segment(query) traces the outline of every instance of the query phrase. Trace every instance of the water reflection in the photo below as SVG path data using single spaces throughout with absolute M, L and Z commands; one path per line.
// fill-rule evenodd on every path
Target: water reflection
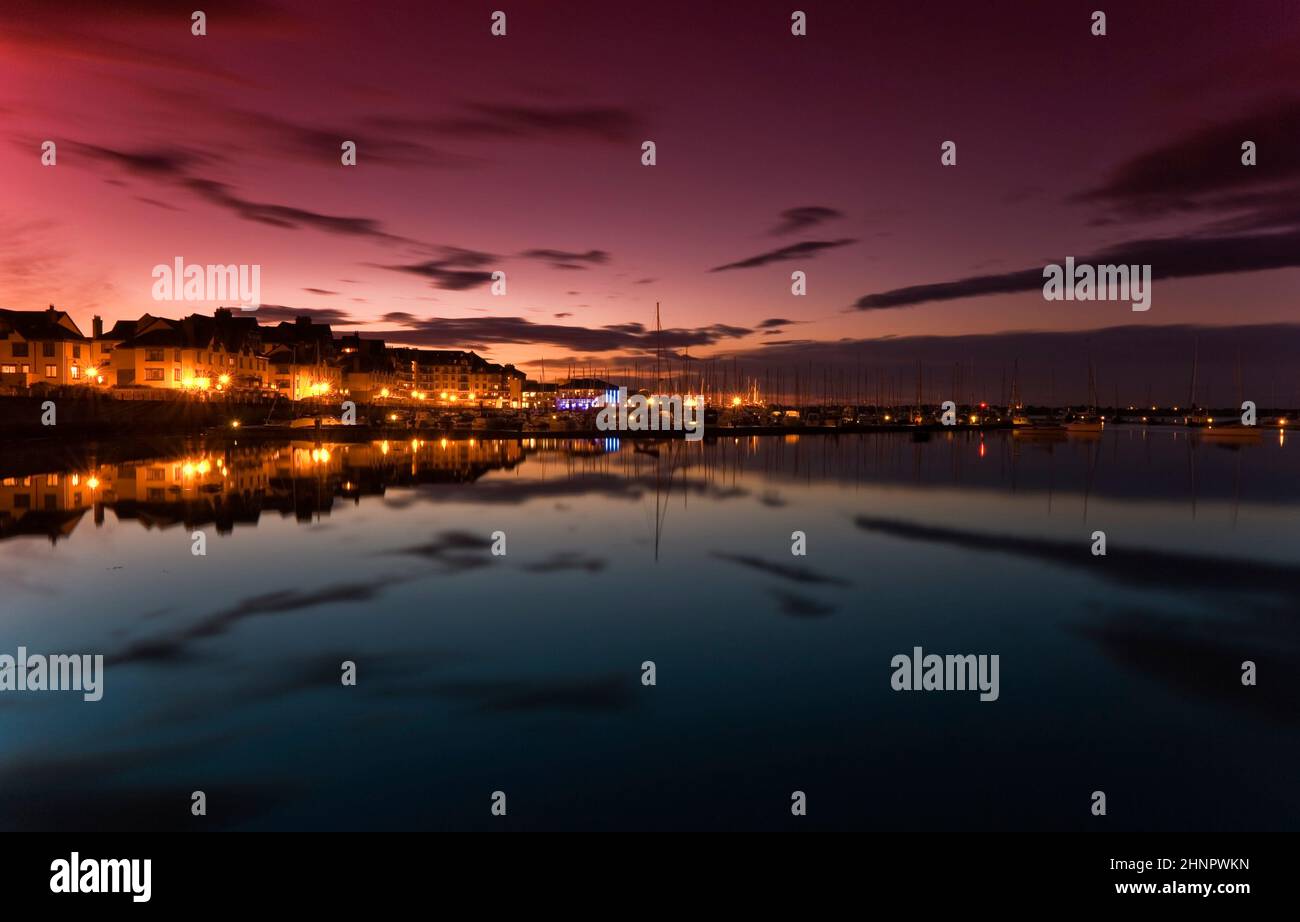
M 1300 801 L 1291 779 L 1300 721 L 1300 536 L 1293 443 L 1216 445 L 1177 431 L 1114 428 L 1096 439 L 1028 440 L 1002 433 L 716 438 L 699 443 L 545 439 L 258 443 L 247 438 L 168 442 L 6 452 L 0 464 L 0 570 L 6 590 L 5 648 L 105 653 L 105 699 L 92 707 L 54 695 L 0 696 L 0 826 L 7 828 L 191 828 L 187 793 L 201 786 L 221 806 L 204 828 L 480 828 L 490 822 L 484 791 L 511 790 L 511 822 L 523 827 L 768 828 L 787 824 L 789 789 L 807 789 L 835 808 L 809 814 L 810 825 L 850 828 L 1075 828 L 1087 824 L 1087 793 L 1105 785 L 1127 805 L 1115 828 L 1270 828 L 1300 821 Z M 998 652 L 1003 660 L 1003 694 L 994 706 L 946 696 L 899 696 L 888 689 L 889 656 L 918 644 L 937 651 Z M 206 558 L 190 555 L 190 530 L 215 531 Z M 1246 689 L 1239 680 L 1243 660 L 1257 663 L 1261 684 Z M 341 661 L 358 663 L 359 685 L 340 687 Z M 1108 556 L 1090 555 L 1092 531 L 1108 532 Z M 657 662 L 659 686 L 640 685 L 643 661 Z M 807 557 L 790 554 L 793 532 L 807 535 Z M 509 536 L 508 555 L 491 554 L 495 531 Z
M 1057 496 L 1120 498 L 1141 502 L 1182 501 L 1193 515 L 1198 502 L 1231 499 L 1236 514 L 1242 502 L 1292 506 L 1300 503 L 1300 494 L 1292 489 L 1284 433 L 1264 444 L 1205 443 L 1180 430 L 1113 429 L 1105 443 L 1100 435 L 1039 441 L 1001 433 L 944 435 L 919 441 L 902 435 L 806 436 L 723 438 L 701 443 L 622 443 L 617 439 L 409 439 L 353 443 L 304 441 L 265 443 L 231 440 L 179 445 L 164 453 L 100 463 L 92 446 L 75 466 L 38 461 L 0 462 L 0 538 L 43 534 L 55 542 L 73 533 L 89 510 L 98 524 L 106 511 L 149 527 L 214 525 L 223 535 L 238 525 L 255 525 L 265 512 L 312 522 L 339 503 L 423 486 L 475 484 L 492 471 L 510 471 L 524 464 L 541 479 L 509 485 L 498 480 L 474 497 L 477 502 L 517 502 L 570 491 L 637 494 L 648 485 L 665 492 L 750 495 L 740 484 L 756 477 L 773 482 L 757 499 L 772 508 L 783 505 L 779 482 L 945 486 L 1040 494 L 1048 507 Z M 577 488 L 552 481 L 557 476 L 582 479 Z M 1243 462 L 1251 464 L 1250 477 L 1243 477 Z

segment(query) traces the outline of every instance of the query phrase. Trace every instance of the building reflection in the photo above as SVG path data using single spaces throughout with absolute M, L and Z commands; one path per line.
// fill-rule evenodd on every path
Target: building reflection
M 329 514 L 335 503 L 417 487 L 471 485 L 491 472 L 529 466 L 510 496 L 545 495 L 562 478 L 577 492 L 633 492 L 767 497 L 783 487 L 835 489 L 869 484 L 908 492 L 918 507 L 951 489 L 1041 498 L 1049 515 L 1060 497 L 1187 504 L 1193 513 L 1205 502 L 1276 507 L 1300 504 L 1293 491 L 1294 451 L 1281 440 L 1243 447 L 1205 444 L 1184 434 L 1132 428 L 1108 433 L 1103 440 L 1024 444 L 1007 434 L 962 433 L 937 435 L 919 443 L 906 434 L 831 436 L 722 436 L 701 441 L 544 437 L 496 439 L 422 437 L 356 442 L 214 440 L 147 449 L 110 442 L 77 452 L 58 470 L 50 470 L 49 449 L 35 449 L 25 460 L 13 451 L 0 460 L 0 540 L 21 535 L 42 535 L 54 542 L 72 533 L 89 513 L 97 525 L 110 509 L 119 520 L 135 520 L 147 528 L 214 526 L 221 534 L 271 513 L 308 523 Z
M 108 509 L 120 520 L 134 520 L 148 528 L 215 526 L 219 533 L 227 533 L 240 524 L 255 525 L 263 514 L 277 514 L 308 522 L 329 513 L 335 502 L 427 484 L 466 484 L 493 470 L 509 469 L 524 460 L 525 445 L 514 441 L 412 440 L 349 444 L 295 442 L 272 445 L 220 445 L 210 449 L 201 446 L 183 454 L 111 463 L 90 463 L 81 470 L 7 476 L 0 479 L 0 540 L 25 535 L 44 535 L 54 542 L 71 534 L 89 511 L 99 525 Z

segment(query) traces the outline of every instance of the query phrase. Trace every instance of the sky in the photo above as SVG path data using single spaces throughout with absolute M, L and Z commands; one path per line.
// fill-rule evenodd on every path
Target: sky
M 1172 402 L 1185 395 L 1194 347 L 1207 388 L 1228 399 L 1240 355 L 1248 387 L 1299 399 L 1300 187 L 1300 5 L 1288 0 L 1141 2 L 678 3 L 205 2 L 207 35 L 191 34 L 192 3 L 7 0 L 0 7 L 0 307 L 67 309 L 78 322 L 183 314 L 216 306 L 154 301 L 152 267 L 175 262 L 260 265 L 264 322 L 305 314 L 394 343 L 475 350 L 501 362 L 601 368 L 653 360 L 655 303 L 660 303 L 669 354 L 744 363 L 747 368 L 884 367 L 901 382 L 920 361 L 938 391 L 960 365 L 964 389 L 1005 387 L 1007 365 L 1017 362 L 1029 396 L 1074 398 L 1095 361 L 1104 394 Z M 1134 313 L 1127 302 L 1046 302 L 1040 271 L 1070 255 L 1080 262 L 1150 263 L 1154 279 L 1150 311 Z M 793 8 L 807 12 L 807 35 L 790 34 Z M 1258 165 L 1241 165 L 1241 141 L 1256 142 Z M 339 162 L 345 140 L 357 143 L 357 166 Z M 41 144 L 56 142 L 57 166 L 42 166 Z M 1092 11 L 1106 11 L 1106 36 L 1092 35 Z M 790 293 L 794 270 L 807 273 L 807 295 Z M 956 166 L 941 165 L 941 143 L 956 143 Z M 506 272 L 506 295 L 490 293 L 492 272 Z M 506 35 L 490 34 L 495 9 L 506 13 Z M 642 142 L 656 143 L 656 165 L 642 165 Z

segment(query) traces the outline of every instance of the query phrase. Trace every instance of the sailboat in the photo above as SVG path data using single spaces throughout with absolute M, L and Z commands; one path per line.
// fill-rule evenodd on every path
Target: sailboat
M 1018 370 L 1018 359 L 1016 359 L 1013 368 L 1011 403 L 1008 409 L 1011 419 L 1012 435 L 1016 440 L 1059 441 L 1065 439 L 1065 430 L 1061 425 L 1046 419 L 1031 419 L 1026 412 L 1020 392 Z
M 1105 420 L 1098 416 L 1096 410 L 1096 388 L 1095 371 L 1092 361 L 1089 359 L 1089 413 L 1076 415 L 1075 419 L 1066 423 L 1064 428 L 1068 433 L 1077 434 L 1096 434 L 1102 432 Z
M 1262 440 L 1262 432 L 1257 426 L 1244 424 L 1238 419 L 1231 417 L 1217 421 L 1208 415 L 1202 419 L 1196 419 L 1194 424 L 1201 438 L 1214 441 L 1255 442 Z M 1242 404 L 1242 380 L 1240 355 L 1238 351 L 1234 373 L 1238 404 Z

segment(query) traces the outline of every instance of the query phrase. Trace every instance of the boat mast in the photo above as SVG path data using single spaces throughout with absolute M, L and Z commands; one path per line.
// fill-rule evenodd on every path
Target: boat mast
M 660 367 L 662 359 L 662 332 L 660 318 L 660 305 L 658 301 L 656 303 L 656 355 L 655 378 L 655 389 L 654 393 L 658 394 L 660 390 Z

